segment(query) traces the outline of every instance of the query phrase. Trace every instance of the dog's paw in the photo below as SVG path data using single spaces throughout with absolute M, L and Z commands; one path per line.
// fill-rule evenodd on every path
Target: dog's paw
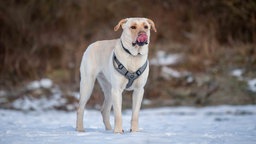
M 139 129 L 130 129 L 130 132 L 139 132 Z
M 117 134 L 123 134 L 124 132 L 124 130 L 114 130 L 114 133 Z
M 107 125 L 106 127 L 105 125 L 105 130 L 112 130 L 112 129 L 111 125 Z

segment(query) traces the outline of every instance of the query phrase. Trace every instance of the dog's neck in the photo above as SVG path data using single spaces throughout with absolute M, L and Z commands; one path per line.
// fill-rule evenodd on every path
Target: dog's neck
M 141 51 L 136 50 L 139 48 L 131 47 L 126 47 L 130 44 L 126 41 L 122 41 L 123 45 L 131 54 L 130 54 L 123 49 L 125 48 L 122 48 L 121 39 L 117 39 L 116 48 L 114 49 L 114 53 L 119 61 L 128 69 L 126 70 L 133 71 L 131 72 L 135 71 L 143 65 L 147 61 L 148 55 L 148 50 L 147 45 L 144 45 L 143 48 L 144 50 L 142 54 L 137 54 Z M 133 50 L 135 51 L 132 51 Z
M 130 51 L 126 48 L 124 46 L 122 40 L 120 40 L 121 44 L 122 47 L 124 51 L 131 55 L 132 55 Z M 140 53 L 139 54 L 140 56 Z
M 120 43 L 123 51 L 132 56 L 135 57 L 146 55 L 148 55 L 148 44 L 142 45 L 144 46 L 135 45 L 131 42 L 126 41 L 122 39 L 122 36 L 120 39 Z

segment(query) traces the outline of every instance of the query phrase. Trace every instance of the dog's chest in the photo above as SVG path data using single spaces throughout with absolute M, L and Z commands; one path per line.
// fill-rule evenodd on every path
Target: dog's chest
M 133 58 L 127 59 L 126 67 L 128 71 L 132 72 L 136 72 L 146 61 L 146 59 L 144 63 L 142 60 L 143 59 L 135 58 L 137 57 Z

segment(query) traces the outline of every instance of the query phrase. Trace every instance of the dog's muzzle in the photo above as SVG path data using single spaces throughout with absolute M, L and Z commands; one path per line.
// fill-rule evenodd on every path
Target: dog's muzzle
M 138 46 L 142 46 L 148 44 L 148 37 L 146 33 L 144 32 L 140 33 L 139 33 L 135 43 L 133 41 L 132 45 L 135 46 L 137 43 Z

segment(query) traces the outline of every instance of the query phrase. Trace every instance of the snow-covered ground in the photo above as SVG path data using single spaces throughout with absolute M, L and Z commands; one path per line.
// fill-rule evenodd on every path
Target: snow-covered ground
M 230 74 L 235 77 L 239 80 L 241 81 L 245 81 L 246 82 L 248 87 L 247 89 L 252 92 L 256 92 L 256 78 L 248 78 L 243 76 L 243 75 L 245 71 L 244 69 L 235 69 L 231 71 Z
M 86 110 L 84 122 L 86 132 L 80 133 L 75 131 L 76 112 L 47 111 L 47 112 L 40 111 L 28 112 L 24 112 L 0 109 L 0 144 L 49 144 L 53 143 L 56 144 L 60 143 L 73 144 L 84 143 L 88 144 L 92 143 L 99 144 L 127 143 L 142 144 L 149 144 L 153 143 L 160 144 L 164 143 L 183 144 L 256 144 L 256 106 L 218 106 L 216 107 L 195 108 L 189 107 L 163 108 L 149 109 L 141 110 L 140 117 L 140 132 L 130 133 L 129 131 L 131 111 L 127 110 L 123 112 L 123 124 L 125 132 L 124 134 L 115 134 L 111 131 L 105 131 L 103 125 L 101 116 L 99 111 L 93 110 Z M 113 114 L 111 118 L 113 126 Z

